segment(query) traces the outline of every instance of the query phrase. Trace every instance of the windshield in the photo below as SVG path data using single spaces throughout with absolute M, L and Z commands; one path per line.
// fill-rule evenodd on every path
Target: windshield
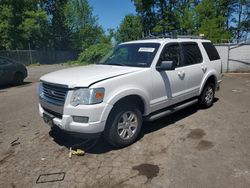
M 102 59 L 99 63 L 99 64 L 112 65 L 125 66 L 144 67 L 148 67 L 150 66 L 157 51 L 160 45 L 159 43 L 132 43 L 130 44 L 122 44 L 117 47 L 117 48 Z

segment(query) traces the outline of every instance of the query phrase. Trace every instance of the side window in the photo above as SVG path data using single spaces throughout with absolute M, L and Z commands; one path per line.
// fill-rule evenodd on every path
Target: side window
M 6 65 L 10 63 L 6 60 L 1 58 L 0 61 L 0 65 Z
M 215 47 L 214 46 L 211 42 L 203 42 L 202 44 L 205 49 L 206 52 L 210 60 L 211 61 L 220 59 L 220 57 Z
M 161 55 L 161 61 L 173 61 L 176 67 L 180 67 L 181 65 L 181 57 L 180 48 L 179 44 L 170 44 L 170 45 L 166 47 Z
M 195 64 L 201 63 L 203 60 L 200 50 L 197 43 L 193 42 L 188 42 L 186 43 L 182 43 L 183 48 L 184 62 L 185 66 Z

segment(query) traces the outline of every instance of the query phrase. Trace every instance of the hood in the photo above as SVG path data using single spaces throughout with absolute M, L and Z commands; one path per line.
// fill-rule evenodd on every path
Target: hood
M 56 84 L 66 85 L 70 88 L 79 87 L 89 87 L 91 84 L 104 80 L 119 76 L 142 70 L 142 68 L 134 67 L 121 66 L 105 65 L 90 65 L 86 66 L 81 66 L 70 68 L 65 69 L 53 72 L 45 75 L 40 78 L 41 81 L 43 81 Z

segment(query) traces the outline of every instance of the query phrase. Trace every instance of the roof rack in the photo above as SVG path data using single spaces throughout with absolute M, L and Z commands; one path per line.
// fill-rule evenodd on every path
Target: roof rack
M 176 39 L 180 38 L 185 39 L 183 38 L 190 39 L 205 39 L 205 37 L 203 36 L 187 35 L 183 35 L 169 34 L 162 34 L 154 35 L 150 33 L 149 34 L 149 35 L 145 37 L 143 36 L 142 40 L 143 39 L 156 39 L 167 38 Z
M 203 39 L 206 37 L 202 36 L 188 35 L 177 35 L 177 38 L 183 38 L 196 39 Z

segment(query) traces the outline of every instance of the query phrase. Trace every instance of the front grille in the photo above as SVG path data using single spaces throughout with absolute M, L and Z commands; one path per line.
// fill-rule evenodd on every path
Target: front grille
M 42 99 L 46 100 L 48 102 L 59 105 L 64 105 L 68 90 L 68 89 L 59 85 L 48 84 L 46 83 L 42 83 Z
M 46 112 L 60 119 L 62 119 L 62 114 L 55 112 L 46 108 L 44 108 L 45 112 Z

